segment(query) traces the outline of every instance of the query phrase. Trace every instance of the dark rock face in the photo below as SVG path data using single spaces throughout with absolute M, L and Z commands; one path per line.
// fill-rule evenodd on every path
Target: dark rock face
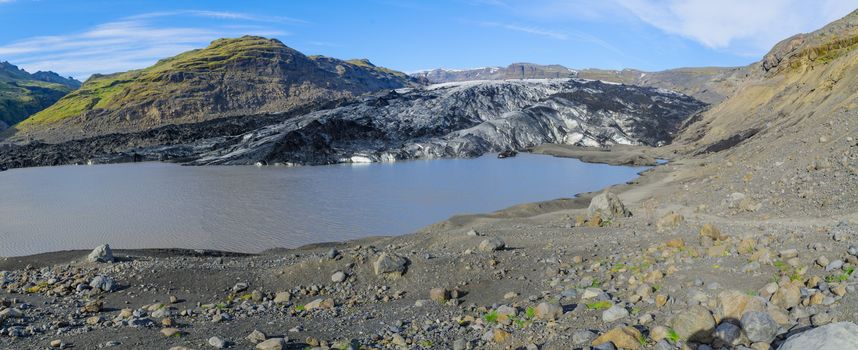
M 166 126 L 138 133 L 108 135 L 56 144 L 33 143 L 25 146 L 8 146 L 0 152 L 0 163 L 12 167 L 94 162 L 118 162 L 165 160 L 197 165 L 232 164 L 269 164 L 286 163 L 312 165 L 346 162 L 374 162 L 455 157 L 473 157 L 492 152 L 520 151 L 545 143 L 557 143 L 591 146 L 622 144 L 662 145 L 668 143 L 684 120 L 706 105 L 688 96 L 664 90 L 591 81 L 558 79 L 534 81 L 492 81 L 440 84 L 427 87 L 390 90 L 365 96 L 360 99 L 315 106 L 287 113 L 228 118 L 193 124 Z

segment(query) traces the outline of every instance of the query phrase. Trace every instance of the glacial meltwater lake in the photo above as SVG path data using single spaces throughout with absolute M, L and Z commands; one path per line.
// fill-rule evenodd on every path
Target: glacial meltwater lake
M 31 168 L 0 172 L 0 256 L 13 256 L 72 249 L 89 249 L 106 242 L 115 248 L 184 248 L 255 252 L 276 247 L 295 247 L 312 243 L 347 240 L 369 236 L 407 234 L 456 214 L 491 212 L 521 203 L 572 197 L 576 194 L 631 180 L 645 168 L 587 164 L 577 160 L 520 153 L 516 158 L 498 159 L 493 154 L 474 159 L 455 159 L 302 167 L 207 166 L 191 167 L 160 163 L 151 163 Z

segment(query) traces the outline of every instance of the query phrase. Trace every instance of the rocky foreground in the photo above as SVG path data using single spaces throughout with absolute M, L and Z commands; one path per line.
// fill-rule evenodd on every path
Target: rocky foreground
M 858 349 L 858 300 L 855 289 L 858 260 L 858 227 L 853 216 L 806 219 L 764 219 L 748 213 L 765 213 L 770 209 L 737 193 L 724 198 L 707 198 L 708 206 L 691 207 L 653 195 L 673 192 L 682 185 L 677 179 L 697 167 L 671 164 L 653 168 L 633 184 L 617 186 L 599 195 L 524 205 L 485 215 L 455 217 L 411 235 L 326 244 L 248 255 L 203 251 L 112 251 L 106 245 L 91 252 L 65 252 L 2 260 L 0 348 L 63 348 L 206 349 L 210 348 L 285 349 L 519 349 Z

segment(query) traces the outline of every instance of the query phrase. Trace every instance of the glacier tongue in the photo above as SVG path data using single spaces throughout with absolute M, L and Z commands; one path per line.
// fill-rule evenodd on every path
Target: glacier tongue
M 337 108 L 314 112 L 259 129 L 216 147 L 198 158 L 193 164 L 252 164 L 258 161 L 307 164 L 324 164 L 342 162 L 393 161 L 403 159 L 428 159 L 450 157 L 474 157 L 485 153 L 524 149 L 546 143 L 561 143 L 595 147 L 616 144 L 636 144 L 656 146 L 670 142 L 673 134 L 685 119 L 703 108 L 705 104 L 690 97 L 666 90 L 573 79 L 478 81 L 439 84 L 426 87 L 373 94 L 356 103 Z

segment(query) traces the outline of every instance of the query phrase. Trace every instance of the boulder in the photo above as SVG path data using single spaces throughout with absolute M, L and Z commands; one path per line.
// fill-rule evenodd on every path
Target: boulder
M 695 305 L 678 313 L 673 319 L 671 323 L 671 328 L 679 335 L 680 339 L 696 342 L 700 342 L 707 343 L 712 340 L 712 336 L 715 326 L 715 321 L 709 310 L 699 305 Z
M 592 346 L 596 346 L 607 343 L 611 343 L 616 347 L 622 349 L 628 349 L 635 350 L 641 348 L 641 340 L 643 338 L 640 332 L 633 327 L 616 327 L 603 334 L 591 342 Z
M 588 208 L 588 212 L 591 216 L 598 213 L 600 214 L 602 218 L 608 218 L 627 217 L 631 216 L 631 212 L 627 209 L 617 195 L 608 191 L 606 191 L 592 198 L 592 200 Z
M 116 290 L 116 284 L 112 278 L 108 277 L 99 275 L 94 278 L 90 283 L 90 287 L 96 290 L 106 292 L 110 292 Z
M 108 243 L 95 248 L 87 257 L 87 261 L 92 262 L 100 262 L 113 263 L 115 260 L 111 249 Z
M 563 315 L 563 310 L 562 306 L 558 303 L 553 303 L 543 302 L 538 304 L 534 311 L 535 317 L 542 320 L 551 321 L 555 320 L 559 318 Z
M 808 349 L 823 350 L 858 350 L 858 325 L 851 322 L 841 322 L 830 324 L 800 333 L 789 337 L 778 350 L 804 350 Z
M 391 275 L 400 276 L 406 272 L 408 260 L 405 258 L 395 254 L 385 252 L 380 255 L 374 263 L 374 270 L 377 275 Z
M 760 311 L 748 311 L 741 317 L 741 324 L 742 328 L 749 340 L 753 342 L 758 342 L 771 343 L 776 335 L 779 327 L 777 323 L 768 313 Z
M 483 240 L 479 245 L 479 250 L 483 252 L 489 252 L 501 250 L 505 248 L 505 242 L 497 237 L 493 237 Z

